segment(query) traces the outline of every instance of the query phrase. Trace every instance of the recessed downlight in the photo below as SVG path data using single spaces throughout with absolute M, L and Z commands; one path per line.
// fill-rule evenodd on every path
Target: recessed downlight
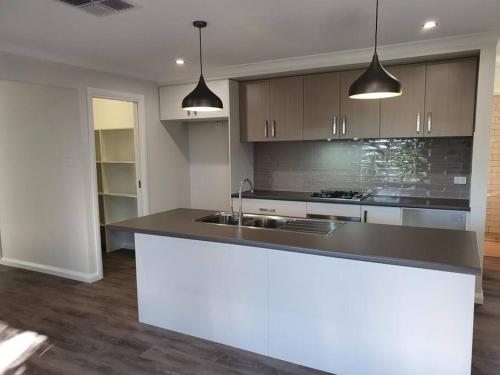
M 181 58 L 177 58 L 175 61 L 176 64 L 179 65 L 183 65 L 185 64 L 185 60 Z
M 426 21 L 422 26 L 423 30 L 429 30 L 434 28 L 437 27 L 437 22 L 433 20 L 428 20 L 430 21 Z

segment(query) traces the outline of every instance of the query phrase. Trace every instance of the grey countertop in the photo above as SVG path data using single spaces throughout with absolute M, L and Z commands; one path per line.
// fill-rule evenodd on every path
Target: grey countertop
M 107 229 L 199 240 L 243 245 L 327 256 L 362 261 L 477 275 L 481 273 L 475 232 L 373 224 L 347 223 L 342 226 L 330 236 L 325 236 L 284 231 L 203 223 L 194 220 L 215 213 L 212 211 L 189 209 L 176 209 L 109 225 Z
M 245 198 L 255 199 L 284 200 L 329 203 L 354 204 L 359 205 L 389 206 L 396 207 L 417 208 L 438 209 L 470 211 L 469 200 L 461 199 L 432 198 L 414 197 L 380 196 L 371 196 L 361 201 L 343 201 L 312 197 L 310 192 L 277 191 L 265 190 L 255 190 L 254 193 L 249 192 L 245 192 L 241 195 Z M 232 197 L 238 197 L 238 194 L 233 194 Z

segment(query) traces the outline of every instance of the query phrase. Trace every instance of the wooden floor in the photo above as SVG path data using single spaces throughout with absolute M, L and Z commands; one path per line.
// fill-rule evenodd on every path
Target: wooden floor
M 319 374 L 320 372 L 217 344 L 146 325 L 137 322 L 137 308 L 134 258 L 127 252 L 115 252 L 104 259 L 105 278 L 101 281 L 90 285 L 32 272 L 0 266 L 0 324 L 7 324 L 11 329 L 30 330 L 49 337 L 47 342 L 34 353 L 27 361 L 8 373 L 13 374 L 219 374 Z M 500 374 L 500 258 L 485 258 L 484 286 L 485 304 L 476 308 L 475 316 L 473 361 L 473 374 Z

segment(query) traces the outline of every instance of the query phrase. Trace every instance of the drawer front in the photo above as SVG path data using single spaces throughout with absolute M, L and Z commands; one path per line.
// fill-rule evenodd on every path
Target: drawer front
M 401 225 L 401 208 L 397 207 L 366 206 L 361 206 L 362 214 L 362 222 L 380 224 Z
M 267 215 L 272 215 L 296 217 L 306 217 L 306 202 L 272 200 L 256 199 L 243 199 L 243 213 L 249 213 Z M 239 203 L 237 198 L 233 198 L 233 207 L 235 211 L 239 211 Z
M 360 218 L 361 214 L 360 205 L 344 204 L 335 204 L 325 203 L 307 202 L 307 214 L 312 215 L 320 215 L 335 216 L 353 218 Z

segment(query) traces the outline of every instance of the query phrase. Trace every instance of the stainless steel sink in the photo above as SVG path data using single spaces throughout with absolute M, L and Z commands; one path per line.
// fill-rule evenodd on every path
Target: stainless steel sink
M 242 227 L 257 228 L 275 230 L 280 230 L 322 235 L 330 235 L 344 223 L 336 221 L 320 219 L 308 219 L 261 215 L 247 214 L 243 214 Z M 194 220 L 197 222 L 201 222 L 213 224 L 238 226 L 238 218 L 230 213 L 226 212 L 221 212 Z

